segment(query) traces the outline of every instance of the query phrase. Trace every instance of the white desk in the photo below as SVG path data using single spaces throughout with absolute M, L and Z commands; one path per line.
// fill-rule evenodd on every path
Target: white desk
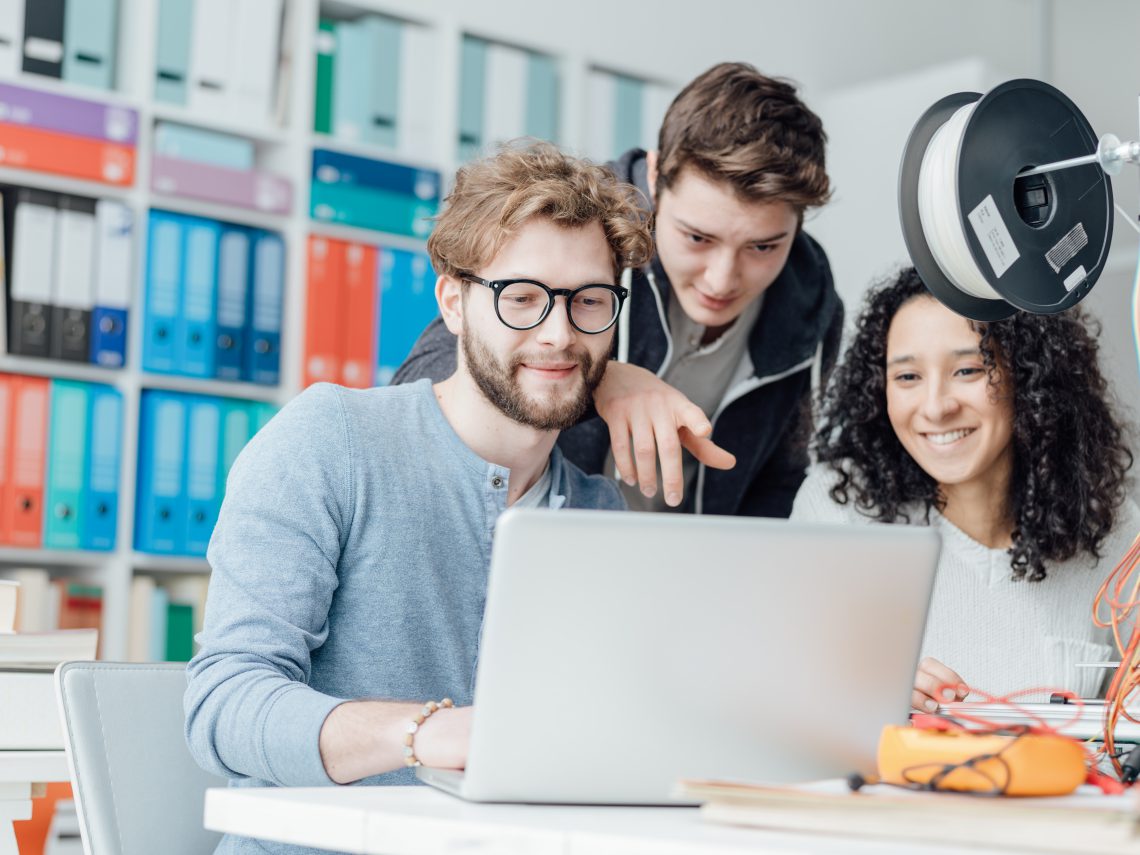
M 362 855 L 441 855 L 448 852 L 503 855 L 739 855 L 761 853 L 833 853 L 843 855 L 987 855 L 991 850 L 771 832 L 702 823 L 696 808 L 578 807 L 515 805 L 473 805 L 426 787 L 346 787 L 320 788 L 209 789 L 205 801 L 205 826 L 214 831 Z
M 18 851 L 12 822 L 31 818 L 33 788 L 36 784 L 70 780 L 65 750 L 30 751 L 0 750 L 0 855 L 17 855 Z

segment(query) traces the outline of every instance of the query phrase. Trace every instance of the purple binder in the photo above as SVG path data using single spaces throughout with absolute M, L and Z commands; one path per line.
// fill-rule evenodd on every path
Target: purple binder
M 159 193 L 230 205 L 275 214 L 288 214 L 292 211 L 293 195 L 291 182 L 282 176 L 257 170 L 243 171 L 157 155 L 153 156 L 151 186 L 153 191 Z
M 130 145 L 136 145 L 138 128 L 138 113 L 133 109 L 121 107 L 4 83 L 0 83 L 0 121 Z

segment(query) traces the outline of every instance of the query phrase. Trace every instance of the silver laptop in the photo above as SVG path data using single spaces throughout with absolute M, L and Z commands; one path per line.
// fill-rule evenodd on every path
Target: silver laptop
M 662 514 L 511 509 L 497 524 L 476 682 L 470 749 L 465 773 L 418 768 L 421 780 L 472 801 L 592 804 L 668 804 L 680 778 L 714 778 L 779 783 L 874 772 L 878 737 L 884 724 L 905 723 L 940 544 L 937 532 L 924 527 L 818 525 L 775 520 Z

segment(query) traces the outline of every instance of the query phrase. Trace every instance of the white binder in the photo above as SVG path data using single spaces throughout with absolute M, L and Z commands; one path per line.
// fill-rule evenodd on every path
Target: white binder
M 234 53 L 231 64 L 231 89 L 227 107 L 229 117 L 236 121 L 268 124 L 272 115 L 274 86 L 278 65 L 282 17 L 282 0 L 237 0 L 233 4 Z
M 188 105 L 191 111 L 205 115 L 228 116 L 228 106 L 232 92 L 234 63 L 234 54 L 243 47 L 237 40 L 235 24 L 237 5 L 231 0 L 197 0 L 193 17 L 188 96 Z
M 25 0 L 0 0 L 0 77 L 10 79 L 17 77 L 21 73 L 22 63 Z

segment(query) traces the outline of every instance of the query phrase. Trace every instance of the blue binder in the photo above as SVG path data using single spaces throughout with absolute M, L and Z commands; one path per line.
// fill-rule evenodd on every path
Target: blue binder
M 128 315 L 131 301 L 131 281 L 134 217 L 130 207 L 116 201 L 102 199 L 95 204 L 99 246 L 95 298 L 90 329 L 90 362 L 107 367 L 120 367 L 125 364 Z
M 313 150 L 313 180 L 323 184 L 350 184 L 366 188 L 387 190 L 412 196 L 423 201 L 439 201 L 441 182 L 441 176 L 438 171 L 411 167 L 386 161 L 350 155 L 318 148 Z
M 186 220 L 184 239 L 183 283 L 181 309 L 175 325 L 175 372 L 195 377 L 213 378 L 215 371 L 217 271 L 218 244 L 222 228 L 220 222 L 194 217 Z
M 479 156 L 483 142 L 483 127 L 485 96 L 486 56 L 487 42 L 471 36 L 464 36 L 462 41 L 461 60 L 458 151 L 460 161 L 467 161 Z
M 45 485 L 43 544 L 45 548 L 60 549 L 76 549 L 80 547 L 80 532 L 83 526 L 87 446 L 87 428 L 89 397 L 87 384 L 75 381 L 52 380 L 50 396 L 49 439 Z
M 139 551 L 164 554 L 181 554 L 184 550 L 186 495 L 184 487 L 185 467 L 186 395 L 154 390 L 144 390 L 141 398 L 138 478 L 136 500 L 135 548 Z
M 528 58 L 527 93 L 525 123 L 526 135 L 540 139 L 556 141 L 558 137 L 558 74 L 556 61 L 552 57 L 536 53 L 529 53 Z
M 121 394 L 112 387 L 93 383 L 89 388 L 90 398 L 88 432 L 85 510 L 81 517 L 81 547 L 92 550 L 110 550 L 115 548 L 119 500 L 120 450 L 123 402 Z
M 398 102 L 399 86 L 401 30 L 403 25 L 395 19 L 377 15 L 366 15 L 359 23 L 363 28 L 369 49 L 368 56 L 370 65 L 368 83 L 369 96 L 367 123 L 364 128 L 364 140 L 370 143 L 395 149 L 397 142 Z M 359 88 L 361 81 L 351 81 L 354 87 Z
M 438 305 L 435 298 L 435 276 L 427 254 L 385 247 L 381 249 L 381 260 L 379 266 L 379 298 L 377 302 L 378 360 L 376 375 L 377 385 L 386 385 L 410 352 L 420 333 L 438 313 Z
M 213 530 L 216 523 L 222 495 L 218 488 L 219 445 L 221 437 L 221 403 L 219 399 L 203 396 L 190 396 L 188 400 L 188 422 L 185 484 L 187 496 L 187 515 L 184 523 L 186 527 L 184 539 L 186 555 L 204 556 Z
M 369 111 L 374 83 L 371 72 L 371 56 L 374 49 L 362 21 L 337 21 L 336 26 L 336 39 L 337 43 L 336 70 L 333 80 L 332 135 L 351 142 L 360 142 L 366 139 L 365 130 L 370 121 Z
M 274 385 L 280 381 L 280 343 L 282 322 L 284 279 L 285 271 L 284 244 L 280 235 L 272 232 L 255 230 L 252 235 L 251 255 L 253 259 L 252 283 L 250 289 L 249 327 L 248 346 L 245 350 L 245 379 L 261 384 Z
M 223 231 L 219 245 L 215 373 L 218 378 L 229 380 L 242 380 L 246 331 L 247 308 L 250 274 L 250 236 L 246 229 L 236 226 L 226 225 Z
M 166 373 L 175 371 L 175 322 L 179 313 L 181 298 L 184 217 L 160 211 L 151 211 L 149 217 L 145 315 L 144 319 L 143 370 Z
M 229 473 L 239 454 L 253 434 L 251 402 L 228 399 L 219 399 L 221 410 L 220 448 L 218 457 L 217 478 L 217 494 L 224 498 L 225 488 Z
M 276 413 L 277 409 L 274 405 L 263 402 L 248 402 L 251 422 L 250 425 L 250 439 L 264 427 L 265 427 Z

